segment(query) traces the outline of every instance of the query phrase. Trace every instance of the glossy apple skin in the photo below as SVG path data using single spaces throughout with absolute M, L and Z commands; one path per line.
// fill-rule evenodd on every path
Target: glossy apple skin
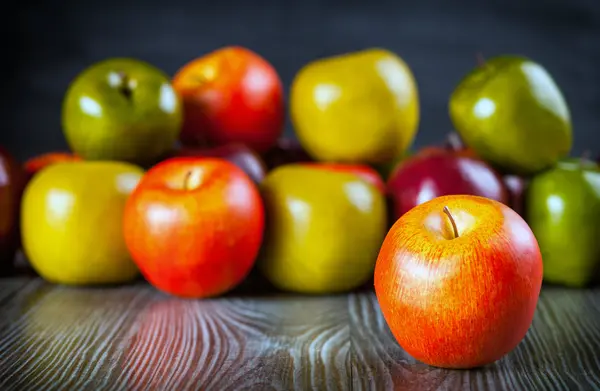
M 130 58 L 111 58 L 94 64 L 82 71 L 71 83 L 65 95 L 62 110 L 62 123 L 65 137 L 72 151 L 86 160 L 118 160 L 145 166 L 164 154 L 173 146 L 179 135 L 183 117 L 181 100 L 174 90 L 167 75 L 161 70 L 146 62 Z
M 180 139 L 183 144 L 191 146 L 206 145 L 219 145 L 233 143 L 242 143 L 261 153 L 273 146 L 283 130 L 285 114 L 283 85 L 275 68 L 265 59 L 249 49 L 237 46 L 230 46 L 219 49 L 186 64 L 176 74 L 173 79 L 173 85 L 182 97 L 184 104 L 184 121 Z
M 38 172 L 42 169 L 52 164 L 63 162 L 69 162 L 82 161 L 81 157 L 69 152 L 49 152 L 31 158 L 26 161 L 24 165 L 24 168 L 27 174 L 29 180 Z
M 182 157 L 169 159 L 155 166 L 149 170 L 129 199 L 125 210 L 124 221 L 125 240 L 132 256 L 144 276 L 154 287 L 171 295 L 188 298 L 202 298 L 221 294 L 234 288 L 247 276 L 254 264 L 262 241 L 264 225 L 264 209 L 258 188 L 241 169 L 224 159 Z M 193 187 L 185 189 L 184 185 L 188 175 L 199 180 Z
M 306 151 L 298 141 L 288 138 L 282 138 L 277 141 L 276 145 L 271 148 L 265 153 L 263 155 L 263 159 L 265 162 L 269 171 L 270 171 L 282 165 L 307 162 L 314 162 L 314 160 Z
M 138 277 L 139 271 L 131 259 L 123 239 L 122 222 L 126 201 L 144 173 L 143 169 L 130 163 L 111 161 L 82 161 L 57 163 L 49 166 L 34 176 L 28 184 L 23 195 L 21 210 L 21 231 L 23 250 L 35 271 L 48 282 L 67 285 L 98 285 L 127 283 Z
M 378 164 L 388 163 L 408 149 L 414 140 L 420 119 L 420 108 L 418 88 L 413 72 L 405 61 L 393 52 L 379 48 L 368 48 L 357 51 L 318 59 L 307 64 L 297 72 L 290 86 L 289 99 L 290 118 L 296 135 L 305 148 L 316 160 L 331 162 Z
M 471 157 L 460 151 L 454 151 L 441 148 L 430 148 L 402 162 L 391 175 L 387 183 L 387 190 L 392 200 L 394 213 L 396 219 L 417 205 L 443 195 L 455 195 L 460 194 L 481 196 L 496 200 L 505 204 L 509 203 L 509 196 L 500 175 L 488 165 L 479 159 Z
M 222 158 L 234 164 L 243 170 L 256 184 L 260 184 L 266 175 L 267 169 L 265 164 L 258 154 L 248 147 L 242 144 L 228 144 L 206 149 L 190 147 L 183 147 L 174 151 L 170 157 L 205 157 Z
M 6 274 L 13 270 L 15 255 L 20 243 L 19 227 L 21 197 L 25 184 L 26 176 L 20 165 L 12 155 L 4 148 L 0 146 L 0 274 Z
M 375 290 L 384 318 L 401 347 L 414 358 L 431 366 L 447 368 L 473 368 L 493 363 L 514 349 L 524 337 L 532 322 L 542 283 L 542 257 L 535 237 L 525 221 L 510 208 L 496 201 L 476 196 L 460 195 L 440 197 L 415 207 L 396 222 L 386 237 L 380 251 L 375 270 Z M 454 239 L 449 218 L 442 210 L 447 206 L 457 225 L 459 236 Z
M 327 170 L 298 164 L 292 164 L 278 167 L 268 175 L 260 187 L 265 205 L 268 223 L 258 268 L 267 279 L 278 289 L 304 294 L 330 294 L 347 292 L 364 284 L 372 275 L 375 260 L 387 228 L 384 197 L 380 192 L 353 173 Z
M 300 163 L 300 165 L 309 167 L 318 168 L 335 172 L 345 172 L 354 174 L 358 176 L 366 182 L 378 189 L 381 193 L 385 194 L 386 190 L 386 185 L 376 170 L 367 165 L 335 163 L 318 163 Z
M 473 148 L 482 159 L 504 172 L 524 176 L 529 176 L 550 167 L 570 152 L 573 140 L 570 110 L 558 86 L 546 69 L 530 59 L 521 56 L 507 55 L 489 59 L 466 75 L 460 82 L 451 95 L 449 103 L 449 114 L 455 128 L 469 147 Z

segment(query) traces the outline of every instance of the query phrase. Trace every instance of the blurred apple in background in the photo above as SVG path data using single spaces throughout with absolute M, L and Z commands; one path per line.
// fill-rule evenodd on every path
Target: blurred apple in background
M 539 242 L 544 264 L 544 279 L 548 282 L 574 287 L 582 287 L 592 283 L 600 269 L 600 167 L 594 162 L 584 159 L 562 159 L 556 166 L 533 177 L 526 191 L 526 219 Z
M 25 190 L 22 203 L 21 230 L 23 249 L 33 268 L 47 281 L 60 284 L 77 285 L 117 284 L 131 281 L 138 276 L 138 269 L 131 259 L 123 237 L 123 213 L 126 201 L 144 173 L 141 168 L 130 163 L 111 161 L 82 161 L 53 164 L 41 171 L 32 178 Z
M 388 192 L 393 201 L 394 215 L 396 220 L 409 210 L 418 205 L 437 197 L 445 195 L 474 195 L 489 198 L 507 204 L 509 203 L 509 195 L 500 175 L 491 167 L 480 159 L 471 156 L 462 149 L 457 150 L 449 146 L 445 148 L 439 147 L 429 147 L 402 162 L 392 173 L 387 183 Z
M 259 184 L 265 177 L 267 169 L 265 164 L 259 155 L 254 151 L 245 145 L 237 143 L 238 144 L 228 144 L 205 149 L 197 147 L 182 147 L 173 151 L 169 157 L 211 157 L 224 159 L 234 164 L 243 170 L 255 183 Z
M 519 214 L 523 216 L 525 207 L 524 200 L 524 192 L 528 183 L 528 179 L 519 175 L 509 174 L 504 174 L 496 169 L 496 170 L 501 176 L 506 188 L 509 198 L 508 205 Z M 449 132 L 445 141 L 445 146 L 454 150 L 465 156 L 481 159 L 474 150 L 466 145 L 458 133 L 454 132 Z
M 299 164 L 290 164 L 278 168 L 268 174 L 261 186 L 267 221 L 265 237 L 259 262 L 259 269 L 273 285 L 283 290 L 312 294 L 323 294 L 343 292 L 359 287 L 372 276 L 375 260 L 386 231 L 385 199 L 382 193 L 353 172 L 338 171 Z
M 61 162 L 81 161 L 82 159 L 78 156 L 72 153 L 68 152 L 49 152 L 31 158 L 26 161 L 24 165 L 24 168 L 28 176 L 28 181 L 38 172 L 49 165 Z
M 505 55 L 488 59 L 466 75 L 455 88 L 449 100 L 449 113 L 454 127 L 468 146 L 474 150 L 481 158 L 504 173 L 530 176 L 550 167 L 570 152 L 573 140 L 570 110 L 560 89 L 550 74 L 542 65 L 522 56 Z
M 62 113 L 62 122 L 66 139 L 72 151 L 86 160 L 117 160 L 138 164 L 144 166 L 155 161 L 172 147 L 179 136 L 182 120 L 182 107 L 180 98 L 175 92 L 168 77 L 164 72 L 152 65 L 140 60 L 128 58 L 112 58 L 94 64 L 82 71 L 71 83 L 64 98 Z
M 20 206 L 22 193 L 26 182 L 26 175 L 20 164 L 16 160 L 6 149 L 0 146 L 0 274 L 5 274 L 10 272 L 14 267 L 15 254 L 20 244 Z
M 374 164 L 386 164 L 403 154 L 411 145 L 416 134 L 420 116 L 418 89 L 413 73 L 405 61 L 393 52 L 378 47 L 318 59 L 307 64 L 296 74 L 290 88 L 289 98 L 290 118 L 299 141 L 316 160 L 331 162 Z
M 231 290 L 244 280 L 254 265 L 262 241 L 264 225 L 264 207 L 257 187 L 239 167 L 221 158 L 178 157 L 167 160 L 151 168 L 144 177 L 128 200 L 123 220 L 125 241 L 130 253 L 147 281 L 159 290 L 176 296 L 190 298 L 201 298 L 219 295 Z
M 282 165 L 295 163 L 308 162 L 313 162 L 314 160 L 306 151 L 298 141 L 290 138 L 282 138 L 277 141 L 276 145 L 271 148 L 265 153 L 263 155 L 263 159 L 265 162 L 269 171 Z
M 186 146 L 209 146 L 233 143 L 242 143 L 261 153 L 272 147 L 283 131 L 285 116 L 283 85 L 275 68 L 265 59 L 256 53 L 246 48 L 235 46 L 229 46 L 214 51 L 196 59 L 183 66 L 173 78 L 173 85 L 184 101 L 184 120 L 180 140 Z

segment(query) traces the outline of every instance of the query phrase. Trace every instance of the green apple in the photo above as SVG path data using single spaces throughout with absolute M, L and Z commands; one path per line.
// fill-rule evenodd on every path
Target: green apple
M 464 142 L 486 161 L 508 173 L 523 175 L 530 175 L 550 167 L 570 152 L 572 145 L 572 128 L 569 109 L 561 92 L 553 79 L 542 66 L 524 57 L 514 56 L 501 56 L 489 60 L 468 74 L 460 83 L 451 95 L 449 103 L 449 114 L 454 125 Z
M 74 152 L 87 160 L 118 160 L 144 165 L 153 163 L 172 148 L 179 135 L 182 122 L 182 103 L 172 86 L 169 77 L 159 69 L 143 61 L 126 58 L 116 58 L 102 61 L 91 66 L 78 75 L 70 85 L 63 102 L 62 118 L 64 134 L 69 145 Z
M 526 219 L 537 239 L 541 250 L 544 264 L 544 279 L 548 282 L 576 287 L 584 286 L 592 281 L 600 263 L 600 169 L 597 164 L 586 160 L 563 159 L 553 168 L 535 176 L 531 181 L 526 191 Z
M 131 259 L 124 240 L 122 228 L 122 217 L 126 200 L 145 172 L 139 167 L 125 162 L 97 161 L 83 161 L 54 164 L 39 172 L 26 187 L 23 197 L 21 211 L 21 225 L 23 249 L 32 266 L 39 275 L 50 282 L 72 285 L 106 284 L 127 282 L 135 278 L 139 271 Z
M 269 174 L 260 185 L 266 209 L 267 225 L 262 252 L 258 262 L 258 268 L 273 285 L 283 290 L 312 294 L 322 294 L 348 291 L 365 283 L 372 275 L 379 249 L 386 233 L 386 209 L 384 195 L 373 186 L 352 173 L 327 171 L 317 167 L 292 164 L 278 167 Z

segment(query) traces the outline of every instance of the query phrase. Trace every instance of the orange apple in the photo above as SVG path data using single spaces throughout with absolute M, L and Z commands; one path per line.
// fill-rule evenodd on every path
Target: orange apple
M 255 262 L 262 241 L 264 224 L 264 210 L 258 189 L 249 177 L 236 165 L 220 158 L 205 158 L 181 157 L 168 159 L 151 168 L 145 175 L 129 198 L 124 211 L 124 234 L 127 247 L 145 279 L 158 289 L 179 297 L 199 298 L 219 295 L 234 288 L 247 276 Z
M 532 321 L 542 283 L 542 259 L 538 243 L 527 223 L 514 211 L 500 202 L 473 195 L 453 195 L 439 197 L 415 207 L 406 213 L 393 225 L 383 243 L 375 268 L 375 290 L 384 318 L 401 347 L 416 359 L 432 366 L 451 368 L 469 368 L 481 366 L 494 362 L 513 350 L 524 337 Z

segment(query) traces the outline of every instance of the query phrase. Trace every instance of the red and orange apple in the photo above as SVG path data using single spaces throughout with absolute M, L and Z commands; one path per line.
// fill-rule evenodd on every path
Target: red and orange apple
M 402 216 L 392 227 L 384 241 L 377 260 L 375 271 L 375 290 L 383 315 L 393 334 L 403 349 L 416 359 L 432 366 L 451 368 L 469 368 L 481 366 L 494 362 L 513 350 L 524 337 L 532 322 L 542 283 L 542 259 L 538 243 L 527 223 L 512 209 L 499 202 L 482 197 L 465 195 L 439 197 L 417 206 Z
M 133 258 L 146 280 L 158 289 L 176 296 L 190 298 L 200 298 L 219 295 L 233 289 L 247 276 L 254 264 L 262 241 L 264 224 L 264 208 L 257 187 L 239 167 L 223 159 L 182 157 L 169 159 L 151 168 L 142 179 L 128 200 L 124 215 L 124 232 L 126 244 Z
M 178 71 L 173 80 L 173 86 L 182 98 L 184 105 L 184 121 L 180 137 L 183 144 L 192 146 L 217 145 L 232 143 L 243 143 L 260 153 L 265 152 L 275 144 L 283 129 L 285 116 L 283 85 L 275 68 L 265 59 L 256 53 L 246 48 L 235 46 L 230 46 L 219 49 L 186 64 Z

